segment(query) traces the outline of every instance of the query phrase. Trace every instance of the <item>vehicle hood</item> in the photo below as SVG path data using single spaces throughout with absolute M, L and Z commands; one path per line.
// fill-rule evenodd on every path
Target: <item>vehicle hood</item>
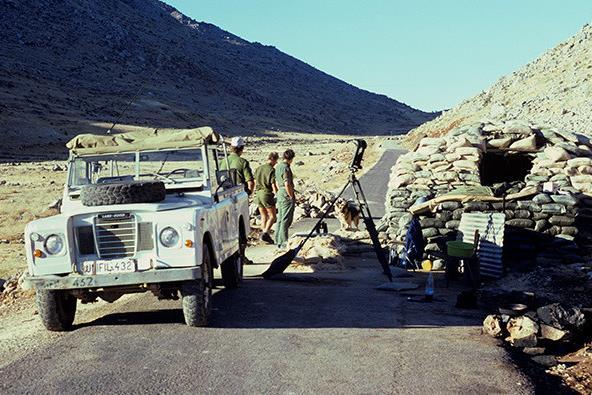
M 109 212 L 157 212 L 174 210 L 194 207 L 197 208 L 206 206 L 206 202 L 195 199 L 177 198 L 174 200 L 155 203 L 122 204 L 118 205 L 93 206 L 89 207 L 81 204 L 71 205 L 67 209 L 63 209 L 62 215 L 70 216 Z

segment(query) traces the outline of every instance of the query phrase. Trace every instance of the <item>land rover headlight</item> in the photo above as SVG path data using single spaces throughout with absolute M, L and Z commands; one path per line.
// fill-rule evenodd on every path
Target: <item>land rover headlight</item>
M 160 232 L 160 236 L 159 238 L 162 245 L 169 248 L 176 246 L 179 242 L 179 233 L 174 228 L 170 227 L 166 227 Z
M 50 235 L 46 238 L 44 246 L 47 253 L 51 255 L 56 255 L 62 252 L 64 248 L 64 242 L 61 236 L 53 234 L 51 235 Z

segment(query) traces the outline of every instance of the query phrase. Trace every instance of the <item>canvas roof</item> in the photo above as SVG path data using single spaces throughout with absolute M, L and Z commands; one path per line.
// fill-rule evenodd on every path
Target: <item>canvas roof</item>
M 81 134 L 70 140 L 66 145 L 71 152 L 77 155 L 88 155 L 145 151 L 151 150 L 198 147 L 206 143 L 210 144 L 221 142 L 221 136 L 214 131 L 211 127 L 201 127 L 199 128 L 175 131 L 142 131 L 108 135 Z

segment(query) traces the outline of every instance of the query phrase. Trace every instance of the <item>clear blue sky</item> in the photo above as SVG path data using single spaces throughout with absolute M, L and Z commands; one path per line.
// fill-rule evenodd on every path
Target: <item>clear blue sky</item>
M 423 110 L 435 110 L 448 108 L 488 87 L 500 77 L 515 70 L 575 33 L 586 23 L 592 20 L 592 0 L 323 0 L 164 0 L 195 20 L 212 23 L 245 39 L 271 45 L 325 72 L 361 88 L 386 95 Z

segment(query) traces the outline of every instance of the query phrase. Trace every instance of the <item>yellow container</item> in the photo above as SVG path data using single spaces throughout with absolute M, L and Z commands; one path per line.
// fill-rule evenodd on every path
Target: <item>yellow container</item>
M 431 271 L 433 267 L 433 264 L 431 260 L 427 259 L 428 260 L 424 260 L 421 265 L 423 270 L 427 272 Z

